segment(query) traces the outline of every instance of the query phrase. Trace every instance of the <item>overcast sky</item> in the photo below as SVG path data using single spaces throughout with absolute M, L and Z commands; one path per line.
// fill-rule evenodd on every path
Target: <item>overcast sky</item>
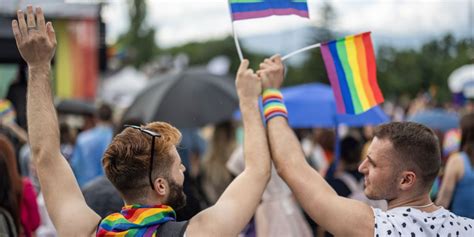
M 429 36 L 438 36 L 450 31 L 459 36 L 474 36 L 474 29 L 474 0 L 329 0 L 336 12 L 338 19 L 333 30 L 343 32 L 356 33 L 364 31 L 368 31 L 396 38 L 418 35 L 422 38 Z M 178 45 L 191 41 L 198 41 L 223 37 L 232 33 L 232 27 L 227 0 L 147 0 L 149 11 L 148 23 L 157 28 L 157 40 L 160 46 L 167 47 Z M 234 24 L 236 31 L 241 36 L 278 31 L 283 29 L 315 25 L 320 16 L 320 9 L 324 0 L 308 0 L 311 20 L 306 19 L 295 16 L 269 17 L 261 19 L 239 21 Z M 103 15 L 108 27 L 108 42 L 114 42 L 117 36 L 128 28 L 128 16 L 126 4 L 126 0 L 108 0 L 109 4 L 103 11 Z M 469 9 L 473 12 L 470 16 Z

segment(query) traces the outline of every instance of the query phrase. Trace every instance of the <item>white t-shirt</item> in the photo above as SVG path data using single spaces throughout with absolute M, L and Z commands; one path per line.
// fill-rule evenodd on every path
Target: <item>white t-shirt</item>
M 421 211 L 415 208 L 405 207 L 400 207 L 384 211 L 373 207 L 375 222 L 374 236 L 378 237 L 387 236 L 405 236 L 409 237 L 430 236 L 440 236 L 447 237 L 467 236 L 471 237 L 474 236 L 474 220 L 458 216 L 447 210 L 442 208 L 430 213 Z

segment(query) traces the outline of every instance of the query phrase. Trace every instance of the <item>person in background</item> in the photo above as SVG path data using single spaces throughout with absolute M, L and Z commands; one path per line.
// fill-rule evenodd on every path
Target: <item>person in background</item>
M 1 127 L 7 131 L 4 131 L 9 133 L 18 140 L 18 142 L 22 144 L 27 142 L 27 133 L 22 127 L 17 124 L 16 119 L 17 121 L 16 113 L 15 109 L 10 101 L 6 99 L 0 99 L 0 127 Z
M 11 102 L 7 99 L 0 99 L 0 133 L 6 136 L 14 146 L 15 150 L 15 153 L 19 154 L 20 150 L 27 142 L 27 131 L 17 124 L 17 113 Z M 20 158 L 22 157 L 16 157 L 18 165 L 19 163 L 20 173 L 24 176 L 28 176 L 27 171 L 27 166 Z
M 474 113 L 470 113 L 462 117 L 460 124 L 461 126 L 461 136 L 460 151 L 450 156 L 447 162 L 442 183 L 436 203 L 446 208 L 451 207 L 452 212 L 458 215 L 470 218 L 474 218 L 474 202 L 472 199 L 474 196 L 474 119 Z
M 225 121 L 216 125 L 206 154 L 202 164 L 201 183 L 205 195 L 209 205 L 213 205 L 231 182 L 233 178 L 232 175 L 226 167 L 226 164 L 232 153 L 236 147 L 235 129 L 233 123 L 230 121 Z
M 68 162 L 70 163 L 71 161 L 74 150 L 74 136 L 71 128 L 68 123 L 62 122 L 64 123 L 60 123 L 60 146 L 61 152 Z
M 335 133 L 332 129 L 322 128 L 317 128 L 313 129 L 314 138 L 314 142 L 315 144 L 319 144 L 323 150 L 323 151 L 325 162 L 323 162 L 324 166 L 320 167 L 319 168 L 320 172 L 325 175 L 328 171 L 334 160 L 334 151 L 335 143 L 334 145 L 335 137 Z
M 360 141 L 351 136 L 347 136 L 341 140 L 341 156 L 339 164 L 336 169 L 335 178 L 328 178 L 327 181 L 329 184 L 336 192 L 339 196 L 348 197 L 352 192 L 349 183 L 359 183 L 359 181 L 363 179 L 364 175 L 358 171 L 358 167 L 361 163 L 360 156 L 362 150 L 362 146 Z M 349 178 L 352 182 L 346 182 Z
M 6 157 L 2 150 L 0 150 L 0 236 L 10 236 L 17 237 L 20 229 L 20 207 L 18 193 L 21 193 L 21 189 L 20 191 L 16 190 L 22 185 L 13 182 L 10 174 L 10 170 L 12 170 L 11 163 Z M 16 178 L 21 181 L 19 177 Z
M 34 236 L 34 233 L 40 224 L 40 217 L 38 207 L 36 200 L 36 194 L 32 185 L 28 178 L 21 178 L 17 166 L 16 157 L 13 145 L 6 136 L 0 135 L 0 150 L 1 156 L 4 160 L 8 168 L 7 172 L 9 175 L 11 183 L 11 187 L 9 201 L 12 205 L 10 211 L 19 228 L 18 230 L 21 236 L 25 236 L 27 237 Z
M 290 189 L 282 179 L 278 175 L 273 166 L 270 180 L 262 196 L 262 200 L 257 208 L 254 219 L 254 223 L 249 223 L 249 226 L 255 225 L 255 233 L 257 237 L 309 237 L 314 235 L 300 207 L 296 201 Z M 234 150 L 226 164 L 227 169 L 235 176 L 239 175 L 244 169 L 245 165 L 243 147 L 240 145 Z M 246 236 L 256 236 L 247 234 Z
M 99 176 L 103 176 L 104 172 L 101 164 L 101 160 L 104 153 L 111 141 L 114 133 L 112 118 L 113 112 L 110 106 L 105 103 L 98 108 L 96 115 L 97 121 L 96 126 L 88 130 L 83 131 L 78 135 L 70 163 L 80 187 L 82 187 L 88 182 Z

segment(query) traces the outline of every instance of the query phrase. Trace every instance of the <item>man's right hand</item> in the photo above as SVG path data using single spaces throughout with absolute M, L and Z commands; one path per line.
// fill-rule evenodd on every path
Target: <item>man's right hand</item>
M 245 59 L 241 63 L 237 73 L 236 83 L 236 87 L 238 95 L 240 100 L 252 99 L 258 99 L 262 91 L 262 84 L 260 79 L 253 71 L 253 70 L 248 68 L 249 64 L 249 61 Z
M 270 58 L 265 59 L 260 65 L 260 69 L 257 72 L 258 76 L 260 77 L 262 81 L 263 89 L 273 88 L 278 89 L 280 88 L 283 82 L 284 78 L 284 66 L 281 59 L 281 56 L 277 55 L 275 55 Z
M 24 12 L 19 9 L 17 13 L 18 21 L 13 19 L 12 24 L 13 31 L 20 54 L 27 63 L 29 67 L 33 67 L 42 65 L 49 64 L 54 55 L 57 42 L 53 27 L 50 21 L 46 25 L 42 9 L 38 7 L 36 9 L 36 20 L 32 5 L 28 6 L 27 11 L 26 22 L 25 19 Z

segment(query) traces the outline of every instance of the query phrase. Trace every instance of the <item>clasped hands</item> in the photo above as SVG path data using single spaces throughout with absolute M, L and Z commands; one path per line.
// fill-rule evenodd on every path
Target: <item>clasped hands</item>
M 238 95 L 241 100 L 250 99 L 250 100 L 257 99 L 261 95 L 263 90 L 270 88 L 280 89 L 280 88 L 284 78 L 284 67 L 280 55 L 275 55 L 270 58 L 265 59 L 259 66 L 259 70 L 255 72 L 251 69 L 248 68 L 249 64 L 249 61 L 245 59 L 242 61 L 238 70 L 236 78 L 236 86 Z

